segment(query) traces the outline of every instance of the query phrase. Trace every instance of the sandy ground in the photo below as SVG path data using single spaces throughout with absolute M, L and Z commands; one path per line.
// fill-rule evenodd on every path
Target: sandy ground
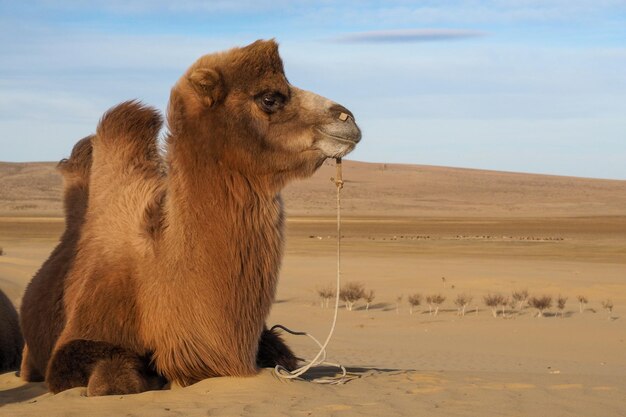
M 354 311 L 341 310 L 335 336 L 329 348 L 329 360 L 345 365 L 354 379 L 343 385 L 321 385 L 308 381 L 282 382 L 267 369 L 253 379 L 215 378 L 187 387 L 137 395 L 88 398 L 80 387 L 54 396 L 47 393 L 44 384 L 25 384 L 11 373 L 0 375 L 0 416 L 101 416 L 110 415 L 145 416 L 260 416 L 417 416 L 626 416 L 626 217 L 613 213 L 572 217 L 562 209 L 563 216 L 505 216 L 498 208 L 493 216 L 384 217 L 385 212 L 365 217 L 348 217 L 344 225 L 343 281 L 359 281 L 376 291 L 376 298 L 367 312 L 361 302 Z M 331 323 L 332 309 L 321 308 L 315 289 L 332 283 L 335 275 L 334 218 L 309 216 L 289 218 L 287 251 L 277 298 L 269 322 L 308 331 L 323 340 Z M 18 306 L 24 286 L 54 246 L 64 224 L 58 219 L 0 218 L 0 243 L 6 254 L 0 257 L 0 286 Z M 564 295 L 569 297 L 562 319 L 553 307 L 545 318 L 534 317 L 534 310 L 507 311 L 506 318 L 494 318 L 481 300 L 489 292 L 508 294 L 513 290 L 526 288 L 532 294 Z M 412 293 L 443 294 L 447 298 L 437 316 L 431 316 L 424 304 L 411 316 L 406 299 Z M 291 336 L 287 339 L 299 355 L 310 358 L 316 351 L 307 338 Z M 453 300 L 460 293 L 471 294 L 474 299 L 465 318 L 457 316 Z M 610 317 L 600 306 L 602 299 L 611 298 L 616 306 Z M 575 297 L 583 293 L 590 301 L 582 314 Z M 334 374 L 334 369 L 317 369 L 313 376 Z M 397 312 L 396 298 L 403 297 Z

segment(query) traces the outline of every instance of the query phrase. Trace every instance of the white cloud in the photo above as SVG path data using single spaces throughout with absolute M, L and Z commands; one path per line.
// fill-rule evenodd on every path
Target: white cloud
M 425 42 L 436 41 L 455 40 L 473 38 L 484 36 L 487 34 L 481 31 L 460 29 L 402 29 L 398 30 L 394 30 L 372 31 L 346 34 L 338 36 L 334 40 L 341 42 L 378 42 L 382 43 L 397 42 Z

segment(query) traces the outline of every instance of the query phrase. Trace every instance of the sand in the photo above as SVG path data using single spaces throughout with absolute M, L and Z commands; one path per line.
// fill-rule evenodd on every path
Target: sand
M 623 194 L 626 182 L 419 167 L 354 163 L 346 167 L 343 280 L 361 282 L 377 294 L 368 311 L 360 301 L 354 311 L 340 310 L 337 329 L 329 349 L 329 360 L 343 364 L 353 378 L 345 385 L 322 385 L 309 381 L 279 381 L 269 369 L 252 378 L 213 378 L 188 387 L 134 395 L 89 398 L 82 387 L 51 396 L 42 384 L 25 384 L 11 372 L 0 376 L 0 416 L 168 416 L 299 415 L 342 416 L 626 416 L 626 206 Z M 332 309 L 322 308 L 315 289 L 332 283 L 335 275 L 335 227 L 332 212 L 333 185 L 328 181 L 332 167 L 324 167 L 320 174 L 286 193 L 289 216 L 286 253 L 277 298 L 268 323 L 278 323 L 325 338 L 330 325 Z M 52 249 L 64 226 L 61 218 L 27 217 L 23 209 L 0 218 L 0 245 L 6 252 L 0 259 L 0 286 L 18 306 L 25 285 Z M 481 299 L 489 292 L 508 294 L 517 289 L 528 289 L 532 295 L 568 296 L 562 318 L 553 307 L 540 319 L 533 308 L 507 309 L 506 316 L 494 318 Z M 442 293 L 446 298 L 437 316 L 430 315 L 425 304 L 409 315 L 408 295 Z M 308 338 L 288 336 L 287 340 L 298 354 L 307 358 L 317 353 Z M 465 317 L 457 316 L 454 300 L 461 292 L 474 297 Z M 601 301 L 610 297 L 616 306 L 610 315 L 601 308 Z M 576 296 L 583 293 L 590 300 L 581 314 Z M 316 369 L 311 377 L 336 374 L 333 368 Z M 382 194 L 369 195 L 368 184 Z M 428 177 L 428 185 L 419 180 Z

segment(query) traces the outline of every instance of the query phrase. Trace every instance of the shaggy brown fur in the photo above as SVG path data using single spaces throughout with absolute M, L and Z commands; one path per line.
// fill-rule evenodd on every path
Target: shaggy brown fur
M 17 312 L 13 304 L 1 289 L 0 292 L 0 373 L 12 370 L 18 370 L 21 359 L 23 344 L 23 340 L 20 330 Z
M 53 347 L 64 326 L 65 320 L 65 312 L 63 306 L 65 279 L 73 263 L 88 202 L 88 189 L 92 150 L 91 141 L 92 135 L 80 140 L 73 148 L 70 158 L 62 160 L 57 167 L 64 180 L 65 230 L 58 245 L 28 285 L 22 300 L 20 319 L 26 345 L 25 344 L 21 368 L 21 377 L 28 382 L 43 381 Z
M 66 299 L 68 319 L 49 367 L 49 377 L 62 376 L 83 360 L 80 355 L 64 354 L 63 346 L 75 339 L 99 340 L 141 356 L 150 354 L 158 372 L 184 386 L 208 377 L 224 375 L 242 376 L 256 373 L 258 351 L 260 363 L 268 362 L 267 357 L 296 362 L 289 350 L 258 348 L 263 339 L 276 343 L 276 334 L 262 331 L 274 296 L 282 254 L 284 217 L 279 191 L 290 178 L 310 176 L 329 157 L 341 157 L 354 148 L 361 135 L 348 109 L 287 84 L 275 42 L 256 42 L 250 46 L 200 58 L 172 89 L 168 118 L 169 128 L 166 178 L 157 157 L 156 138 L 161 121 L 156 111 L 129 101 L 109 111 L 101 120 L 94 146 L 89 206 L 75 264 L 70 276 Z
M 87 386 L 89 396 L 136 393 L 162 388 L 166 381 L 156 373 L 150 365 L 150 359 L 145 356 L 141 357 L 132 352 L 105 342 L 84 340 L 78 340 L 70 341 L 55 352 L 54 359 L 56 366 L 47 373 L 47 381 L 50 391 L 57 393 L 64 390 L 81 386 Z
M 74 147 L 69 159 L 62 160 L 57 167 L 64 179 L 64 197 L 66 220 L 66 229 L 59 244 L 28 285 L 22 302 L 21 315 L 21 323 L 26 339 L 31 344 L 25 344 L 22 357 L 21 374 L 23 379 L 30 382 L 43 381 L 53 347 L 65 323 L 65 312 L 63 306 L 63 298 L 66 275 L 72 266 L 77 244 L 87 207 L 92 153 L 92 135 L 80 140 Z M 279 363 L 289 369 L 296 366 L 295 356 L 276 334 L 261 338 L 259 356 L 263 358 L 258 366 L 274 366 Z M 135 357 L 126 367 L 121 366 L 117 369 L 127 369 L 130 365 L 140 363 Z M 104 383 L 92 392 L 106 392 Z M 106 369 L 107 365 L 103 363 L 94 369 Z M 137 374 L 142 375 L 140 369 L 135 369 Z M 109 392 L 115 392 L 115 388 L 109 388 Z M 158 228 L 152 224 L 152 229 Z

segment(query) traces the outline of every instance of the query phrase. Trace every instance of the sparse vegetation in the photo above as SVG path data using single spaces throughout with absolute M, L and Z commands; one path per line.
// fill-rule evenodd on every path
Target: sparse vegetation
M 561 317 L 562 319 L 563 317 L 563 311 L 564 309 L 568 298 L 563 296 L 559 295 L 557 299 L 557 307 L 560 313 Z
M 335 289 L 332 285 L 328 285 L 330 286 L 319 288 L 317 292 L 321 300 L 321 307 L 324 308 L 324 307 L 328 308 L 330 300 L 335 296 Z
M 510 305 L 508 304 L 513 304 L 512 300 L 508 297 L 504 297 L 504 295 L 499 306 L 500 306 L 502 314 L 502 317 L 505 318 L 506 316 L 506 307 Z
M 505 300 L 504 296 L 500 294 L 491 294 L 491 293 L 483 297 L 485 305 L 491 309 L 493 317 L 497 319 L 498 310 L 499 306 L 503 304 Z
M 608 314 L 608 319 L 610 320 L 612 316 L 612 312 L 614 307 L 612 300 L 608 299 L 605 300 L 601 302 L 602 306 L 607 312 Z
M 352 311 L 355 303 L 360 299 L 364 298 L 365 294 L 365 290 L 363 284 L 356 282 L 349 282 L 343 286 L 340 291 L 340 299 L 345 302 L 346 308 L 347 310 Z
M 4 254 L 3 249 L 4 248 L 0 247 L 0 256 L 2 256 Z
M 429 314 L 433 316 L 433 305 L 434 307 L 434 316 L 437 316 L 440 305 L 446 300 L 446 297 L 440 294 L 435 294 L 426 297 L 426 301 L 429 305 Z
M 508 314 L 518 313 L 527 305 L 537 310 L 535 317 L 546 317 L 546 311 L 554 306 L 557 310 L 553 316 L 564 318 L 568 297 L 559 294 L 555 299 L 549 295 L 534 296 L 530 297 L 527 289 L 513 291 L 509 297 L 498 293 L 489 293 L 482 297 L 484 304 L 490 308 L 494 318 L 500 316 L 506 318 Z M 366 290 L 363 284 L 358 282 L 349 282 L 340 289 L 339 297 L 345 304 L 347 310 L 352 311 L 359 300 L 364 300 L 365 304 L 364 310 L 368 310 L 375 297 L 375 291 L 371 289 Z M 412 316 L 423 303 L 427 304 L 429 315 L 437 316 L 440 308 L 447 298 L 441 293 L 431 294 L 424 297 L 419 292 L 408 295 L 409 312 Z M 464 317 L 468 310 L 473 311 L 478 315 L 480 302 L 473 302 L 473 297 L 465 292 L 455 295 L 454 302 L 457 315 Z M 330 300 L 336 295 L 333 285 L 316 289 L 317 293 L 321 300 L 321 308 L 328 308 Z M 603 309 L 607 311 L 609 320 L 613 318 L 612 314 L 614 305 L 611 299 L 605 299 L 601 304 Z M 580 313 L 584 312 L 589 299 L 585 296 L 579 294 L 576 298 L 579 304 Z M 396 313 L 400 314 L 400 308 L 405 296 L 401 294 L 396 297 Z M 446 279 L 442 276 L 442 281 Z
M 411 295 L 408 297 L 408 301 L 410 305 L 410 313 L 412 316 L 415 307 L 421 305 L 422 298 L 421 294 L 418 293 Z
M 364 299 L 366 303 L 366 311 L 370 310 L 369 309 L 370 304 L 372 303 L 375 298 L 375 294 L 374 290 L 371 290 L 371 289 L 365 294 Z
M 400 295 L 396 297 L 396 313 L 399 314 L 400 303 L 402 302 L 403 296 L 404 295 Z
M 544 317 L 544 311 L 552 307 L 552 296 L 544 295 L 539 297 L 533 297 L 529 299 L 529 304 L 534 308 L 538 310 L 537 317 Z
M 467 307 L 471 302 L 473 298 L 471 296 L 464 294 L 459 294 L 456 298 L 454 302 L 457 307 L 457 315 L 459 315 L 463 317 L 465 316 L 466 309 Z
M 527 302 L 529 297 L 529 293 L 528 290 L 524 289 L 525 290 L 520 290 L 512 292 L 512 300 L 515 304 L 518 311 L 521 311 L 525 306 Z

